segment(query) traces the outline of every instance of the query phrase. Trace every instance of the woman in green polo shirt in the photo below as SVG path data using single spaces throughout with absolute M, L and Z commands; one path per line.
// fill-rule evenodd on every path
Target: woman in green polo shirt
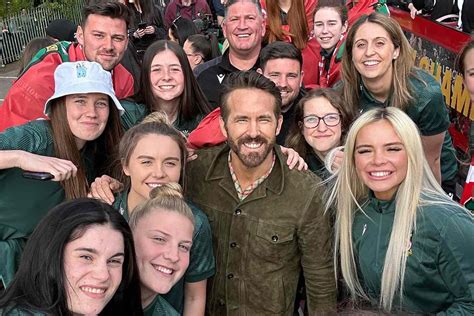
M 206 99 L 194 76 L 186 54 L 181 46 L 171 41 L 161 40 L 151 45 L 146 51 L 143 59 L 140 83 L 141 88 L 138 94 L 134 96 L 132 100 L 122 101 L 122 105 L 126 110 L 125 115 L 121 117 L 123 126 L 128 129 L 142 121 L 145 116 L 155 111 L 162 111 L 166 113 L 173 126 L 187 136 L 191 131 L 195 129 L 204 116 L 210 112 L 211 108 Z
M 417 314 L 474 315 L 474 253 L 471 249 L 474 242 L 474 218 L 470 213 L 448 197 L 437 182 L 423 154 L 422 141 L 416 126 L 404 112 L 393 107 L 371 109 L 354 122 L 348 134 L 344 150 L 345 154 L 330 201 L 336 204 L 335 256 L 340 255 L 340 271 L 353 297 L 367 299 L 374 307 L 396 314 L 413 313 Z
M 144 316 L 176 316 L 180 315 L 161 295 L 169 292 L 174 285 L 182 278 L 189 264 L 194 228 L 194 217 L 193 213 L 183 198 L 179 184 L 175 183 L 167 183 L 153 189 L 150 194 L 150 198 L 136 207 L 132 212 L 129 223 L 132 230 L 135 243 L 137 258 L 137 265 L 140 273 L 141 287 L 141 299 Z M 190 314 L 200 313 L 191 310 Z
M 153 112 L 141 123 L 127 131 L 120 142 L 119 149 L 119 156 L 122 166 L 117 178 L 125 185 L 125 189 L 108 202 L 113 204 L 116 209 L 128 220 L 138 204 L 148 199 L 153 188 L 168 183 L 183 183 L 187 153 L 184 138 L 178 131 L 169 124 L 164 113 Z M 212 240 L 210 226 L 206 215 L 199 209 L 190 203 L 188 204 L 194 215 L 195 227 L 191 251 L 190 264 L 183 278 L 179 280 L 169 293 L 163 296 L 178 312 L 187 315 L 204 315 L 204 311 L 206 299 L 206 287 L 207 279 L 215 274 L 215 265 L 212 247 Z M 94 194 L 97 182 L 92 185 L 92 193 Z M 95 197 L 100 198 L 100 194 Z
M 140 300 L 139 275 L 136 267 L 135 250 L 131 231 L 125 220 L 110 206 L 97 200 L 82 198 L 62 203 L 50 211 L 39 224 L 27 242 L 19 269 L 12 283 L 0 298 L 0 315 L 10 316 L 29 315 L 142 315 Z
M 447 131 L 450 123 L 447 107 L 438 82 L 426 72 L 414 67 L 413 52 L 402 30 L 397 22 L 391 18 L 377 13 L 361 16 L 352 26 L 347 34 L 345 53 L 342 58 L 343 98 L 346 105 L 356 114 L 374 107 L 383 107 L 392 106 L 403 110 L 415 123 L 418 127 L 422 136 L 424 153 L 437 180 L 448 193 L 455 193 L 455 178 L 457 171 L 457 162 L 450 135 Z
M 39 221 L 50 209 L 66 199 L 71 199 L 86 196 L 91 182 L 97 174 L 102 174 L 107 166 L 106 160 L 114 150 L 122 132 L 119 117 L 119 111 L 124 111 L 114 94 L 110 72 L 105 71 L 98 63 L 92 62 L 61 63 L 55 71 L 55 94 L 46 102 L 45 111 L 51 120 L 38 120 L 0 132 L 0 259 L 0 281 L 6 287 L 11 280 L 17 268 L 20 256 L 25 240 L 32 232 Z M 24 170 L 49 173 L 40 176 L 53 176 L 53 181 L 42 181 L 23 177 Z

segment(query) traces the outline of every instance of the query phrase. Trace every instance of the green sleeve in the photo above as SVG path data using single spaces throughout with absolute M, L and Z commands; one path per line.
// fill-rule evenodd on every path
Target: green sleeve
M 190 203 L 187 204 L 192 208 L 195 220 L 195 232 L 193 238 L 193 244 L 191 249 L 189 266 L 184 277 L 186 282 L 190 283 L 204 280 L 214 275 L 215 273 L 215 262 L 213 253 L 211 228 L 208 220 L 205 214 L 195 206 Z
M 448 111 L 441 90 L 439 83 L 430 75 L 420 70 L 416 75 L 420 78 L 413 81 L 415 90 L 414 97 L 414 101 L 415 105 L 407 109 L 407 114 L 414 120 L 423 136 L 432 136 L 447 131 L 450 123 Z
M 121 116 L 121 123 L 124 129 L 127 130 L 138 124 L 149 114 L 147 109 L 145 105 L 126 100 L 121 100 L 121 104 L 125 111 Z
M 461 212 L 450 218 L 446 223 L 446 225 L 441 233 L 441 241 L 438 258 L 439 258 L 439 271 L 446 285 L 454 297 L 454 302 L 445 310 L 436 315 L 474 315 L 474 251 L 472 251 L 472 245 L 474 245 L 474 220 L 470 214 Z
M 48 152 L 53 146 L 53 141 L 49 129 L 49 123 L 46 121 L 32 121 L 22 125 L 10 128 L 1 133 L 0 134 L 0 150 L 21 150 L 42 155 L 51 154 Z

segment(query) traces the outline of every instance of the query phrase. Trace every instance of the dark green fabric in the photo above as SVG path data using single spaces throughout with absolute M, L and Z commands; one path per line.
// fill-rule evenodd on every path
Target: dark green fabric
M 444 100 L 439 83 L 428 73 L 419 69 L 414 69 L 415 76 L 411 76 L 409 82 L 413 89 L 413 102 L 407 106 L 405 113 L 416 123 L 422 136 L 431 136 L 446 132 L 442 148 L 440 161 L 442 180 L 444 181 L 453 179 L 457 172 L 457 164 L 456 157 L 449 132 L 447 131 L 450 123 L 448 110 Z M 375 107 L 386 106 L 390 106 L 390 100 L 384 103 L 377 101 L 363 85 L 361 85 L 360 108 L 365 111 Z
M 146 316 L 179 316 L 180 314 L 163 298 L 159 295 L 157 295 L 153 302 L 143 310 L 143 315 Z
M 144 104 L 137 103 L 127 100 L 122 100 L 121 103 L 125 110 L 125 113 L 121 117 L 122 126 L 127 130 L 141 122 L 148 114 L 150 114 L 148 110 Z M 204 115 L 198 115 L 190 120 L 186 120 L 182 117 L 178 117 L 173 124 L 173 127 L 180 131 L 187 137 L 191 131 L 193 131 L 204 117 Z
M 327 180 L 331 175 L 331 174 L 326 168 L 324 163 L 317 155 L 312 152 L 308 152 L 308 154 L 306 157 L 306 161 L 308 165 L 309 170 L 310 170 L 323 180 Z
M 321 199 L 323 189 L 319 184 L 321 180 L 312 173 L 288 169 L 279 146 L 275 149 L 277 158 L 271 174 L 245 200 L 239 200 L 228 166 L 229 146 L 224 145 L 199 151 L 197 159 L 188 163 L 187 182 L 187 191 L 189 199 L 204 211 L 208 217 L 212 229 L 214 253 L 216 257 L 216 275 L 208 281 L 208 294 L 207 307 L 209 315 L 226 315 L 230 314 L 253 315 L 292 315 L 299 274 L 302 266 L 305 278 L 309 310 L 312 315 L 322 311 L 334 310 L 336 292 L 332 262 L 331 235 L 328 217 L 324 215 L 324 205 Z
M 474 243 L 474 222 L 473 217 L 459 207 L 432 204 L 418 208 L 416 227 L 411 239 L 411 244 L 406 247 L 410 250 L 407 262 L 404 283 L 403 311 L 415 313 L 447 315 L 474 315 L 474 252 L 471 247 Z M 367 216 L 360 212 L 356 213 L 353 225 L 354 256 L 359 268 L 359 277 L 369 296 L 377 303 L 380 295 L 381 278 L 383 266 L 395 215 L 395 201 L 381 201 L 371 196 L 362 207 Z M 393 308 L 399 308 L 400 304 L 396 293 Z
M 46 316 L 46 314 L 39 312 L 35 312 L 27 311 L 22 309 L 16 308 L 12 308 L 14 309 L 0 309 L 0 316 Z
M 215 273 L 215 261 L 212 246 L 212 234 L 208 219 L 204 213 L 192 203 L 188 202 L 188 205 L 191 209 L 194 215 L 195 225 L 193 237 L 193 244 L 191 249 L 189 265 L 183 278 L 179 280 L 167 294 L 162 295 L 175 309 L 181 313 L 183 313 L 184 307 L 184 290 L 185 282 L 190 283 L 202 281 L 212 277 Z
M 65 193 L 59 182 L 51 181 L 42 181 L 23 178 L 21 169 L 17 168 L 0 169 L 0 251 L 2 262 L 0 266 L 0 276 L 8 286 L 13 277 L 12 271 L 17 271 L 19 259 L 25 240 L 32 232 L 38 223 L 51 208 L 65 200 Z M 40 155 L 54 157 L 54 147 L 48 121 L 38 120 L 26 124 L 8 129 L 0 134 L 0 150 L 22 150 Z M 86 173 L 89 180 L 94 177 L 93 166 L 94 161 L 88 157 L 91 155 L 86 145 L 81 154 L 87 168 Z
M 184 288 L 185 282 L 190 283 L 205 280 L 214 275 L 215 271 L 215 261 L 212 246 L 212 237 L 209 222 L 205 214 L 198 208 L 193 203 L 187 202 L 193 213 L 195 222 L 193 237 L 193 244 L 191 249 L 189 265 L 183 278 L 179 280 L 167 294 L 162 295 L 178 312 L 183 313 L 184 307 Z M 128 199 L 128 191 L 126 190 L 121 193 L 116 195 L 113 207 L 118 210 L 124 216 L 127 221 L 129 220 L 129 212 L 127 203 Z

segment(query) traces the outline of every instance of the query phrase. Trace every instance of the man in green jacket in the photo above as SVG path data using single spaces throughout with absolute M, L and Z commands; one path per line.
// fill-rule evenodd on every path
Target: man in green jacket
M 208 283 L 207 311 L 211 315 L 292 315 L 299 274 L 302 266 L 306 284 L 307 301 L 310 315 L 335 312 L 336 292 L 330 237 L 331 233 L 328 216 L 324 215 L 324 206 L 321 200 L 323 189 L 319 184 L 320 180 L 310 172 L 290 171 L 286 165 L 286 160 L 275 140 L 282 124 L 280 91 L 270 80 L 254 72 L 239 72 L 229 76 L 221 94 L 221 130 L 228 139 L 227 144 L 198 152 L 198 159 L 189 163 L 187 189 L 188 197 L 207 214 L 213 233 L 213 243 L 216 260 L 216 275 Z

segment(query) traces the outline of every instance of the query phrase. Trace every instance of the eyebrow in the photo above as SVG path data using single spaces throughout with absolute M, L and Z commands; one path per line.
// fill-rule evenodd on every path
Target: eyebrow
M 404 146 L 403 143 L 399 142 L 393 142 L 389 143 L 383 144 L 384 147 L 397 145 L 400 146 Z M 367 144 L 361 144 L 363 145 L 359 145 L 355 147 L 357 149 L 363 147 L 374 147 L 374 146 Z
M 77 248 L 73 250 L 76 251 L 83 251 L 87 252 L 98 255 L 98 251 L 97 250 L 93 248 L 89 248 L 81 247 L 82 248 Z M 122 252 L 118 252 L 110 257 L 110 258 L 119 256 L 123 256 L 124 257 L 126 255 Z
M 157 63 L 159 64 L 153 64 L 152 63 L 151 68 L 156 67 L 171 66 L 169 67 L 173 66 L 176 66 L 181 67 L 181 65 L 179 63 L 175 64 L 171 64 L 167 65 L 161 64 Z

